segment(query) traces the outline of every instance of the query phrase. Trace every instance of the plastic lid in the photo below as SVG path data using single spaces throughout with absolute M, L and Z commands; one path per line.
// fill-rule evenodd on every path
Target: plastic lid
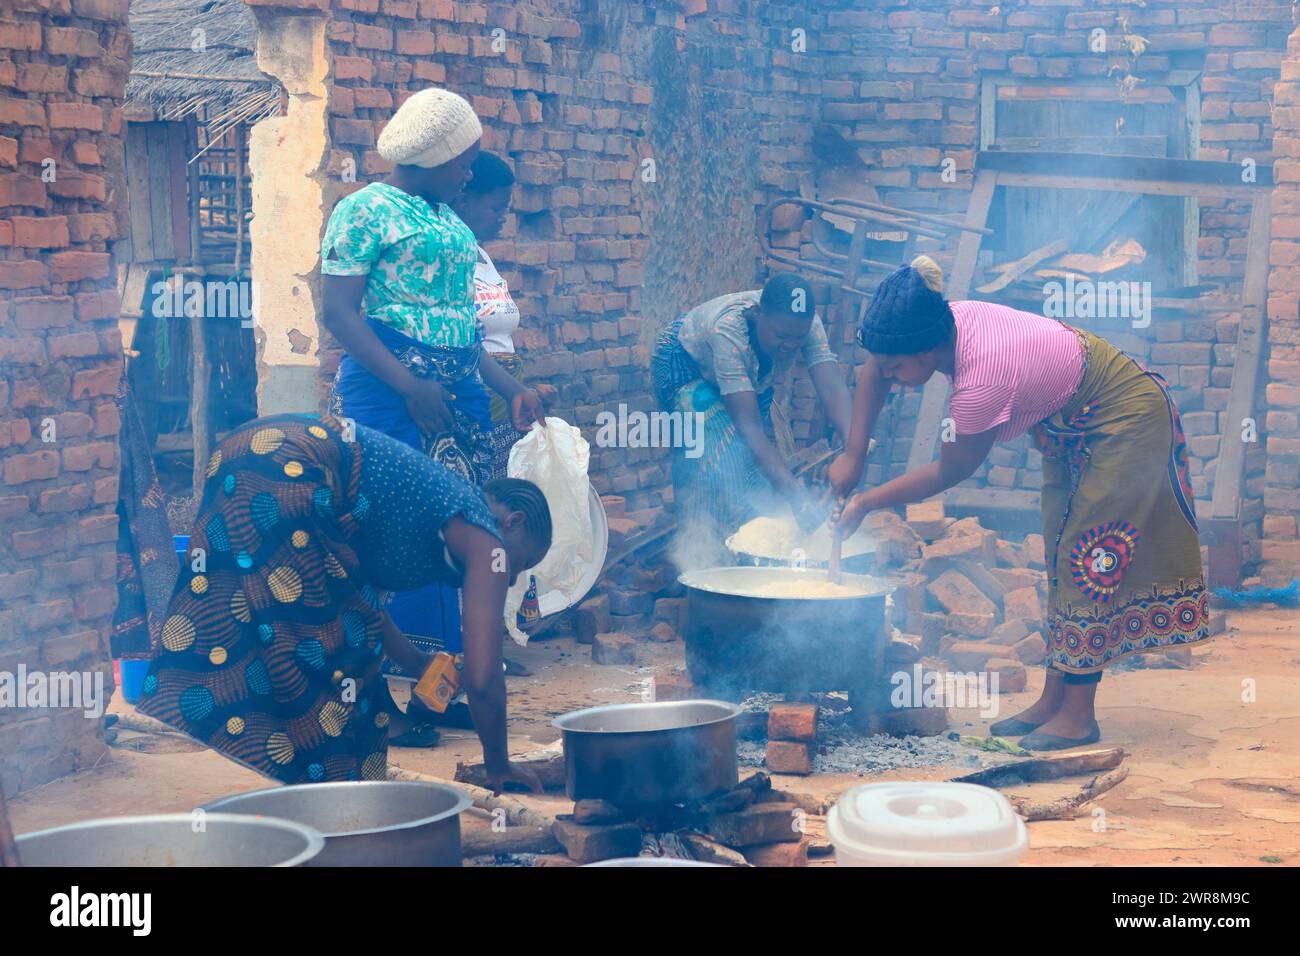
M 996 790 L 971 784 L 946 782 L 884 782 L 856 787 L 844 793 L 831 812 L 827 831 L 838 849 L 881 860 L 918 865 L 995 865 L 1012 862 L 1026 849 L 1027 835 L 1023 822 L 1007 799 Z

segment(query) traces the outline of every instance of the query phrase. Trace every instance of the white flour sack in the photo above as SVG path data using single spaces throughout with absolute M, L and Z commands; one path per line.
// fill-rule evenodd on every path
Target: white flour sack
M 536 577 L 539 596 L 553 590 L 571 595 L 579 589 L 584 570 L 592 563 L 595 550 L 589 501 L 589 445 L 578 428 L 558 418 L 547 417 L 545 430 L 535 426 L 514 445 L 510 453 L 507 471 L 509 477 L 528 480 L 539 486 L 545 495 L 552 518 L 552 544 L 544 560 L 530 571 L 522 573 L 508 593 L 505 606 L 505 622 L 510 635 L 517 643 L 526 644 L 527 636 L 517 626 L 516 615 L 528 587 L 530 574 Z

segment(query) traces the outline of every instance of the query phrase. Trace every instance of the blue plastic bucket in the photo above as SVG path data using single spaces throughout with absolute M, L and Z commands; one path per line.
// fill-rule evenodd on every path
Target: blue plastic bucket
M 187 557 L 189 547 L 190 535 L 174 535 L 173 538 L 175 550 L 180 564 L 183 570 Z
M 122 696 L 127 703 L 134 704 L 138 701 L 142 693 L 144 684 L 151 662 L 147 659 L 120 659 L 119 663 Z

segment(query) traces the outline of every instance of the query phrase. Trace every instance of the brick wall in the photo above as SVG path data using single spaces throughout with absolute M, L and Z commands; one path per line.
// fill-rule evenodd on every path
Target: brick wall
M 130 53 L 126 0 L 15 0 L 0 10 L 0 603 L 0 672 L 16 672 L 19 663 L 34 671 L 104 671 L 106 689 L 112 691 L 108 631 L 115 602 L 115 557 L 119 419 L 114 398 L 122 359 L 116 319 L 118 304 L 107 242 L 119 234 L 113 196 L 121 194 L 121 102 Z M 0 708 L 0 779 L 9 794 L 92 764 L 103 752 L 99 723 L 77 710 L 18 710 Z
M 1267 412 L 1264 539 L 1262 550 L 1264 577 L 1280 585 L 1296 576 L 1300 561 L 1300 545 L 1297 541 L 1297 522 L 1300 518 L 1300 394 L 1300 28 L 1291 32 L 1273 99 L 1274 155 L 1273 223 L 1268 292 L 1269 334 L 1268 380 L 1265 389 Z

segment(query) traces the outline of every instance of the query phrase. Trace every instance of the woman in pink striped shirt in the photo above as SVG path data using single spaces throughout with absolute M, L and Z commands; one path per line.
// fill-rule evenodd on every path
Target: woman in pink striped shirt
M 832 488 L 842 498 L 855 491 L 861 479 L 868 442 L 893 383 L 920 387 L 938 370 L 951 380 L 950 412 L 956 439 L 944 442 L 938 460 L 850 498 L 837 519 L 842 532 L 850 535 L 870 511 L 921 501 L 972 476 L 997 441 L 1009 441 L 1032 429 L 1043 458 L 1042 499 L 1049 591 L 1046 625 L 1048 675 L 1041 698 L 1026 711 L 991 726 L 993 734 L 1025 736 L 1021 744 L 1032 750 L 1062 749 L 1100 740 L 1093 701 L 1104 666 L 1127 655 L 1195 643 L 1208 638 L 1208 606 L 1182 430 L 1176 407 L 1163 380 L 1097 336 L 1044 317 L 985 302 L 947 302 L 942 295 L 942 275 L 932 259 L 923 256 L 884 279 L 871 302 L 858 337 L 869 358 L 858 368 L 852 428 L 846 449 L 829 470 Z

